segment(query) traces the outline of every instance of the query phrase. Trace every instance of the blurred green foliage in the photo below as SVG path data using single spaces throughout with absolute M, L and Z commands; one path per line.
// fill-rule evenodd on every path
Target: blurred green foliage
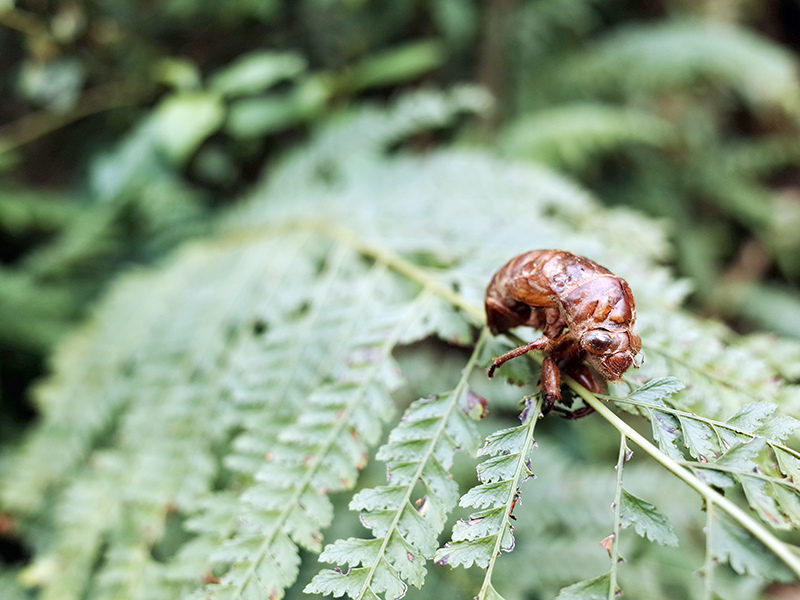
M 14 440 L 31 415 L 24 396 L 53 345 L 85 316 L 116 275 L 136 265 L 156 263 L 180 243 L 209 232 L 217 216 L 317 126 L 364 99 L 384 100 L 404 89 L 469 81 L 485 86 L 495 97 L 495 109 L 468 132 L 472 142 L 495 147 L 503 155 L 546 165 L 585 185 L 610 205 L 624 204 L 665 219 L 672 233 L 679 272 L 692 280 L 695 308 L 745 329 L 762 328 L 800 338 L 800 87 L 797 54 L 800 43 L 800 6 L 787 0 L 729 2 L 668 0 L 652 3 L 582 0 L 325 0 L 166 0 L 157 4 L 124 0 L 0 0 L 0 440 Z M 625 226 L 610 219 L 605 236 L 626 236 Z M 423 151 L 437 140 L 428 134 L 413 142 Z
M 3 196 L 0 213 L 4 289 L 0 342 L 43 353 L 83 312 L 114 274 L 131 263 L 150 262 L 176 243 L 203 230 L 215 210 L 226 204 L 284 149 L 303 136 L 305 126 L 362 97 L 388 96 L 401 86 L 474 80 L 494 93 L 498 109 L 484 120 L 483 137 L 507 154 L 558 167 L 598 192 L 609 203 L 629 203 L 673 222 L 681 271 L 695 280 L 695 300 L 704 311 L 797 336 L 797 277 L 800 272 L 800 209 L 797 186 L 799 88 L 796 55 L 800 9 L 788 2 L 686 3 L 674 0 L 642 7 L 630 2 L 499 0 L 483 3 L 472 0 L 279 0 L 218 3 L 195 0 L 174 0 L 154 5 L 119 0 L 43 2 L 6 0 L 0 7 L 0 163 Z M 34 285 L 42 294 L 34 303 L 26 299 Z M 21 320 L 15 306 L 31 316 Z

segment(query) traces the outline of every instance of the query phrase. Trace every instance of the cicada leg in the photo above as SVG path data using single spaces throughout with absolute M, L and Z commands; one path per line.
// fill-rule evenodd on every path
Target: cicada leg
M 574 361 L 567 364 L 564 369 L 565 374 L 570 376 L 590 391 L 596 394 L 604 393 L 606 391 L 605 386 L 605 380 L 598 374 L 592 370 L 584 363 Z M 573 419 L 577 419 L 591 414 L 594 410 L 591 406 L 586 405 L 573 411 L 558 407 L 555 408 L 564 418 Z
M 548 349 L 552 344 L 552 340 L 547 337 L 542 337 L 522 346 L 516 348 L 498 357 L 494 358 L 492 363 L 488 370 L 488 377 L 493 377 L 495 370 L 507 361 L 525 354 L 531 351 Z
M 543 416 L 549 412 L 561 398 L 561 374 L 556 362 L 551 356 L 546 356 L 542 364 L 541 373 L 542 409 Z

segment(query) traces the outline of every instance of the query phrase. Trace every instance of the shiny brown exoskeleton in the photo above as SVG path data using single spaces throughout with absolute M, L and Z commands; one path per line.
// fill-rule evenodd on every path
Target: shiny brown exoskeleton
M 533 350 L 543 350 L 549 353 L 543 361 L 541 379 L 544 413 L 548 412 L 561 397 L 560 362 L 565 372 L 596 394 L 603 391 L 605 381 L 618 380 L 626 370 L 634 364 L 636 355 L 641 349 L 641 340 L 632 330 L 635 319 L 635 305 L 633 295 L 627 282 L 591 260 L 561 250 L 537 250 L 522 254 L 511 260 L 496 273 L 487 289 L 485 303 L 487 322 L 492 333 L 501 334 L 516 326 L 529 326 L 543 331 L 542 337 L 494 359 L 489 371 L 490 378 L 497 367 L 509 360 Z M 591 408 L 565 413 L 574 418 L 590 413 Z

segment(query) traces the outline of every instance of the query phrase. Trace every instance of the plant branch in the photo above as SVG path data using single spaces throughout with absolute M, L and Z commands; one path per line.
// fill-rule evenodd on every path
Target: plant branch
M 350 247 L 367 256 L 385 264 L 391 269 L 424 287 L 454 306 L 465 312 L 476 325 L 483 325 L 485 321 L 483 309 L 468 301 L 461 295 L 432 276 L 430 270 L 423 268 L 384 248 L 371 244 L 348 230 L 340 227 L 335 227 L 328 223 L 310 225 L 316 227 L 333 239 Z
M 800 558 L 785 544 L 738 506 L 703 482 L 689 471 L 661 451 L 608 408 L 605 403 L 598 399 L 593 394 L 570 377 L 565 377 L 566 384 L 589 405 L 621 433 L 640 447 L 661 465 L 702 496 L 707 503 L 716 505 L 779 557 L 796 575 L 800 578 Z

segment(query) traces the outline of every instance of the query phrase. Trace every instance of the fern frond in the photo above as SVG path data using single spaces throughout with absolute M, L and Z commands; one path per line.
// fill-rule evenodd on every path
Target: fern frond
M 715 505 L 732 519 L 741 529 L 734 538 L 739 537 L 743 546 L 756 546 L 761 550 L 737 551 L 731 566 L 738 572 L 760 572 L 766 577 L 781 579 L 791 578 L 791 574 L 800 575 L 800 559 L 786 543 L 780 540 L 753 519 L 742 509 L 683 467 L 673 458 L 674 454 L 673 450 L 661 452 L 627 424 L 623 422 L 604 405 L 582 388 L 571 381 L 570 386 L 591 406 L 617 428 L 622 435 L 631 440 L 642 448 L 662 465 L 681 479 L 701 495 L 706 503 Z M 759 444 L 759 438 L 753 438 L 751 446 L 740 445 L 731 448 L 732 456 L 727 459 L 734 464 L 749 466 L 748 462 L 763 446 L 763 441 Z M 674 391 L 673 386 L 654 385 L 649 388 L 656 391 L 660 386 L 667 393 L 645 391 L 646 396 L 654 395 L 656 400 L 660 400 Z M 741 560 L 751 552 L 761 552 L 775 556 L 764 557 L 760 556 L 742 568 Z M 774 507 L 773 501 L 762 494 L 756 498 L 756 504 L 762 501 Z M 707 547 L 713 552 L 714 539 L 708 538 Z M 765 513 L 763 505 L 758 512 Z M 766 569 L 765 565 L 774 565 Z
M 671 20 L 652 25 L 633 25 L 619 28 L 586 49 L 573 62 L 562 65 L 562 73 L 575 89 L 590 89 L 628 96 L 685 87 L 699 80 L 730 86 L 757 108 L 775 104 L 791 111 L 797 111 L 800 87 L 795 76 L 796 59 L 785 49 L 743 28 L 729 24 L 695 21 Z
M 96 441 L 106 435 L 113 419 L 130 406 L 132 395 L 127 383 L 141 360 L 143 352 L 156 352 L 166 359 L 170 352 L 183 352 L 166 344 L 150 350 L 146 343 L 153 328 L 161 328 L 165 335 L 177 335 L 174 324 L 171 329 L 168 324 L 175 321 L 169 306 L 193 303 L 194 298 L 200 300 L 200 290 L 188 284 L 203 271 L 214 267 L 197 254 L 190 256 L 172 273 L 166 273 L 159 278 L 131 277 L 116 289 L 106 302 L 106 309 L 82 335 L 76 336 L 60 348 L 53 361 L 53 368 L 59 375 L 51 379 L 38 390 L 38 401 L 45 414 L 41 435 L 30 439 L 20 453 L 9 475 L 16 483 L 12 486 L 2 486 L 2 500 L 8 508 L 26 514 L 41 508 L 52 485 L 67 479 L 76 467 L 83 463 Z M 88 402 L 82 410 L 75 410 L 73 398 L 103 398 L 103 402 Z M 139 318 L 121 323 L 115 318 L 116 314 L 136 314 Z M 158 372 L 139 373 L 139 377 L 152 377 L 151 381 L 158 387 Z M 146 290 L 159 289 L 157 298 Z M 161 375 L 169 375 L 162 367 Z
M 748 404 L 726 421 L 722 422 L 675 409 L 666 402 L 664 396 L 658 399 L 649 397 L 649 390 L 641 388 L 627 398 L 618 400 L 620 404 L 636 406 L 651 423 L 654 437 L 662 451 L 683 465 L 691 468 L 700 479 L 719 488 L 740 484 L 750 505 L 764 521 L 777 528 L 789 529 L 800 522 L 800 486 L 795 482 L 791 465 L 800 459 L 800 453 L 784 445 L 783 441 L 796 431 L 800 422 L 793 418 L 774 414 L 777 408 L 775 404 L 765 402 Z M 697 461 L 684 461 L 682 447 L 686 449 Z
M 50 348 L 67 333 L 69 320 L 72 315 L 74 308 L 70 292 L 59 285 L 47 285 L 37 278 L 26 272 L 17 272 L 3 267 L 0 271 L 0 284 L 3 290 L 3 295 L 0 299 L 0 339 L 13 340 L 15 345 L 33 350 L 42 350 Z
M 777 405 L 765 402 L 747 404 L 725 422 L 718 421 L 676 409 L 669 404 L 667 397 L 683 386 L 675 386 L 675 380 L 654 380 L 625 398 L 617 400 L 620 404 L 634 406 L 651 422 L 654 438 L 663 452 L 689 468 L 702 480 L 718 488 L 729 487 L 737 483 L 741 485 L 748 502 L 764 521 L 777 528 L 789 529 L 800 521 L 800 486 L 795 481 L 791 465 L 800 459 L 800 453 L 784 445 L 783 441 L 794 433 L 800 426 L 800 420 L 776 414 Z M 684 462 L 683 447 L 697 460 Z
M 640 144 L 663 146 L 673 138 L 672 126 L 666 121 L 646 112 L 630 108 L 597 103 L 563 105 L 550 109 L 542 109 L 509 124 L 502 135 L 500 145 L 504 152 L 513 156 L 527 158 L 536 162 L 569 169 L 578 169 L 601 154 L 627 145 Z
M 653 504 L 633 494 L 622 487 L 620 502 L 620 526 L 624 528 L 633 527 L 637 534 L 661 545 L 678 546 L 678 539 L 674 529 L 667 519 L 656 508 Z
M 727 518 L 717 515 L 717 511 L 713 511 L 710 515 L 708 534 L 709 553 L 719 562 L 729 564 L 735 572 L 743 575 L 748 573 L 754 575 L 780 581 L 793 581 L 797 577 L 771 552 L 766 552 L 763 544 L 747 531 L 733 524 Z
M 490 457 L 478 466 L 479 485 L 468 491 L 459 502 L 461 506 L 479 509 L 467 519 L 457 522 L 453 528 L 452 539 L 436 552 L 435 559 L 437 563 L 468 567 L 474 564 L 487 569 L 483 584 L 477 597 L 481 600 L 500 598 L 492 583 L 491 578 L 495 563 L 501 552 L 510 552 L 514 546 L 513 528 L 511 524 L 514 508 L 519 497 L 521 483 L 534 476 L 531 467 L 531 453 L 535 447 L 533 432 L 541 409 L 541 399 L 537 401 L 534 408 L 531 399 L 526 399 L 527 405 L 522 417 L 523 423 L 517 427 L 499 431 L 489 436 L 477 454 Z
M 777 135 L 745 140 L 730 144 L 718 156 L 723 162 L 723 168 L 726 173 L 737 174 L 750 178 L 762 177 L 767 176 L 781 169 L 795 165 L 800 159 L 800 145 L 796 135 L 792 134 L 788 135 Z
M 373 532 L 375 539 L 367 540 L 352 538 L 341 540 L 325 548 L 319 560 L 348 566 L 348 571 L 326 570 L 316 575 L 304 591 L 338 596 L 345 592 L 353 598 L 376 598 L 383 592 L 387 599 L 398 597 L 398 589 L 404 595 L 407 582 L 420 588 L 424 581 L 426 559 L 432 557 L 438 546 L 438 537 L 444 526 L 446 518 L 458 501 L 458 487 L 449 472 L 456 451 L 473 448 L 477 445 L 477 430 L 467 415 L 475 398 L 468 390 L 467 383 L 487 335 L 485 330 L 482 339 L 478 342 L 457 386 L 453 391 L 414 402 L 405 413 L 401 422 L 391 433 L 388 442 L 378 451 L 377 458 L 387 462 L 387 485 L 360 491 L 350 503 L 351 510 L 361 510 L 360 521 Z M 415 487 L 421 483 L 425 495 L 414 501 Z
M 664 312 L 655 311 L 641 317 L 641 335 L 645 340 L 645 363 L 635 375 L 639 382 L 670 375 L 687 385 L 675 399 L 679 408 L 713 417 L 736 411 L 745 404 L 754 401 L 788 403 L 794 392 L 794 387 L 785 383 L 778 375 L 779 370 L 773 363 L 771 351 L 755 351 L 744 338 L 737 338 L 722 324 L 699 319 L 683 313 L 673 313 L 668 318 Z
M 391 352 L 404 336 L 407 328 L 423 314 L 427 294 L 421 293 L 409 303 L 384 265 L 372 265 L 370 275 L 353 280 L 346 277 L 329 284 L 312 300 L 303 329 L 309 335 L 323 335 L 328 328 L 341 333 L 325 336 L 334 343 L 315 362 L 316 369 L 304 376 L 315 389 L 305 399 L 296 419 L 288 421 L 270 442 L 266 457 L 252 475 L 256 482 L 242 495 L 240 512 L 243 525 L 211 559 L 230 566 L 220 583 L 207 586 L 205 597 L 249 598 L 264 594 L 277 598 L 297 577 L 297 545 L 316 551 L 320 550 L 322 530 L 330 524 L 333 509 L 325 494 L 354 486 L 358 470 L 363 466 L 368 447 L 376 443 L 383 422 L 393 414 L 390 393 L 400 382 Z M 254 434 L 240 436 L 240 449 L 251 451 Z M 254 419 L 255 431 L 265 431 L 263 419 Z M 230 460 L 247 470 L 248 461 L 238 461 L 235 454 Z M 363 321 L 370 324 L 368 328 L 358 327 Z M 354 299 L 352 303 L 345 302 L 343 297 Z M 283 410 L 291 407 L 283 401 Z M 265 446 L 263 438 L 256 446 Z M 298 375 L 289 374 L 290 382 Z

